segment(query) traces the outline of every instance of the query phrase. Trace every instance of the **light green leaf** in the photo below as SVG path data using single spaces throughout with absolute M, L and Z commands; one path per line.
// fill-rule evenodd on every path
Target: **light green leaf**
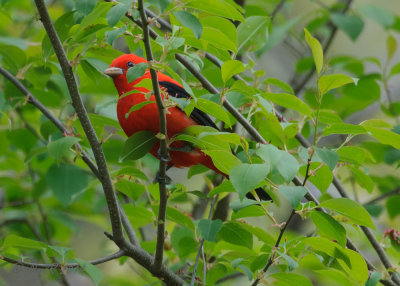
M 120 155 L 120 161 L 122 162 L 126 160 L 136 160 L 141 158 L 150 151 L 150 149 L 159 141 L 151 131 L 145 130 L 146 131 L 141 131 L 134 134 L 125 141 L 124 147 Z
M 268 285 L 275 286 L 291 286 L 296 285 L 307 286 L 311 286 L 313 285 L 310 280 L 306 277 L 302 275 L 295 273 L 282 272 L 278 272 L 270 275 L 267 278 L 269 282 Z
M 321 212 L 317 211 L 313 211 L 312 213 L 311 211 L 311 218 L 313 222 L 322 236 L 326 236 L 328 238 L 336 240 L 342 247 L 345 247 L 346 243 L 346 231 L 344 227 L 338 222 L 328 214 Z
M 231 182 L 232 181 L 226 180 L 221 183 L 221 184 L 217 186 L 209 192 L 208 197 L 212 197 L 217 194 L 228 192 L 228 193 L 233 192 L 235 192 L 235 190 Z
M 375 230 L 375 226 L 371 219 L 369 214 L 364 207 L 363 207 L 358 203 L 350 199 L 346 198 L 337 198 L 321 202 L 320 206 L 334 211 L 343 215 L 350 219 L 353 223 L 369 227 Z
M 307 192 L 308 192 L 306 188 L 302 186 L 280 186 L 278 190 L 278 192 L 286 198 L 290 203 L 294 210 L 295 209 L 296 209 L 299 204 L 300 204 L 301 200 Z
M 358 9 L 364 16 L 369 18 L 375 21 L 380 24 L 385 28 L 390 28 L 395 22 L 395 16 L 390 12 L 384 8 L 380 6 L 370 5 L 364 5 L 359 7 L 358 8 Z
M 80 141 L 80 139 L 76 137 L 71 136 L 67 136 L 54 141 L 49 143 L 47 147 L 48 147 L 49 154 L 54 157 L 57 163 L 61 162 L 62 157 L 66 155 L 69 151 L 71 147 L 75 144 Z
M 232 168 L 229 173 L 229 178 L 239 195 L 240 199 L 243 199 L 247 193 L 255 188 L 261 181 L 265 179 L 268 174 L 270 170 L 269 164 L 242 164 Z
M 276 86 L 280 88 L 281 89 L 286 92 L 294 95 L 294 91 L 290 85 L 283 81 L 277 78 L 269 77 L 266 81 L 267 84 Z
M 250 42 L 253 38 L 257 36 L 259 32 L 263 32 L 264 27 L 266 27 L 269 22 L 269 18 L 264 16 L 251 16 L 247 18 L 246 17 L 245 22 L 239 24 L 238 29 L 237 27 L 238 39 L 238 52 Z
M 183 26 L 185 26 L 192 30 L 196 38 L 198 39 L 201 37 L 203 28 L 199 20 L 192 14 L 185 11 L 177 11 L 173 13 L 173 14 Z
M 99 285 L 103 278 L 103 275 L 100 269 L 94 265 L 82 259 L 76 258 L 75 259 L 77 262 L 88 275 L 91 278 L 95 285 Z
M 400 207 L 399 209 L 400 201 L 400 196 L 398 195 L 394 195 L 396 196 L 391 196 L 386 202 L 386 208 L 390 218 L 393 219 L 399 215 L 400 213 Z
M 246 198 L 242 200 L 236 200 L 230 203 L 229 205 L 232 210 L 236 213 L 242 209 L 245 208 L 249 206 L 255 205 L 259 205 L 261 203 L 255 200 L 254 200 L 246 199 Z
M 221 16 L 224 17 L 229 18 L 233 20 L 244 21 L 243 17 L 237 9 L 233 6 L 229 4 L 225 1 L 219 0 L 192 0 L 185 4 L 186 7 L 193 8 L 204 11 L 213 15 Z
M 302 114 L 311 117 L 312 113 L 310 107 L 301 100 L 292 94 L 280 93 L 262 93 L 261 95 L 268 100 L 269 100 L 283 107 L 291 109 L 297 111 Z
M 370 176 L 369 176 L 359 169 L 351 166 L 349 166 L 347 167 L 351 170 L 356 181 L 361 187 L 365 189 L 370 193 L 372 193 L 374 187 L 374 183 Z
M 309 181 L 322 192 L 326 192 L 326 191 L 330 185 L 333 179 L 333 175 L 332 172 L 327 165 L 323 164 L 319 162 L 313 162 L 310 164 L 309 173 L 310 171 L 308 181 Z M 308 165 L 304 165 L 300 168 L 300 172 L 303 177 L 306 175 L 305 173 Z
M 237 60 L 231 60 L 224 62 L 224 63 L 221 68 L 221 72 L 223 81 L 225 84 L 233 75 L 238 74 L 246 70 L 246 68 L 242 62 Z
M 321 45 L 317 39 L 311 36 L 311 35 L 307 29 L 304 29 L 305 33 L 305 38 L 312 52 L 313 57 L 316 68 L 318 75 L 321 71 L 323 66 L 323 60 L 324 62 L 323 55 L 323 50 Z
M 18 236 L 14 235 L 15 234 L 10 234 L 5 237 L 2 247 L 4 249 L 10 248 L 25 249 L 30 249 L 35 250 L 46 251 L 47 247 L 45 243 L 38 241 Z
M 223 108 L 223 107 L 216 103 L 212 101 L 206 99 L 200 98 L 198 98 L 196 107 L 202 111 L 224 122 L 229 126 L 231 126 L 231 122 L 227 113 Z
M 393 35 L 389 35 L 387 39 L 387 60 L 389 63 L 395 53 L 397 49 L 397 42 Z
M 333 134 L 350 134 L 352 135 L 365 134 L 368 132 L 367 131 L 363 126 L 350 124 L 346 123 L 335 123 L 325 128 L 321 136 L 325 136 Z
M 356 83 L 354 79 L 346 75 L 342 74 L 332 74 L 330 75 L 325 75 L 320 77 L 319 81 L 319 85 L 321 92 L 322 96 L 323 95 L 329 91 L 329 90 L 338 88 L 347 84 L 352 83 Z
M 370 132 L 371 135 L 376 139 L 383 144 L 391 145 L 393 147 L 397 149 L 400 149 L 400 135 L 391 131 L 379 128 L 365 126 L 365 129 Z

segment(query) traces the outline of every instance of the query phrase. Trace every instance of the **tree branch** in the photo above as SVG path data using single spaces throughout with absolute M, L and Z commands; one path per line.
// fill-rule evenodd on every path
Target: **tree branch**
M 373 204 L 381 200 L 391 196 L 394 195 L 400 194 L 400 187 L 398 187 L 393 190 L 386 192 L 364 203 L 364 205 Z
M 271 22 L 274 22 L 272 21 L 276 18 L 275 17 L 277 14 L 283 7 L 286 1 L 287 0 L 281 0 L 280 2 L 275 8 L 271 14 L 270 17 Z
M 121 243 L 124 239 L 119 210 L 116 197 L 104 154 L 100 143 L 89 118 L 78 89 L 73 72 L 66 55 L 64 49 L 48 13 L 46 6 L 43 0 L 35 0 L 36 5 L 43 25 L 48 35 L 63 72 L 72 101 L 72 104 L 76 111 L 91 147 L 98 167 L 98 176 L 103 188 L 107 203 L 112 227 L 113 236 L 117 244 Z
M 164 246 L 165 234 L 166 209 L 167 207 L 167 195 L 166 186 L 168 181 L 166 174 L 166 165 L 170 158 L 167 143 L 167 133 L 166 110 L 160 90 L 157 73 L 151 66 L 154 59 L 152 53 L 147 19 L 146 12 L 143 5 L 143 0 L 138 0 L 138 7 L 142 21 L 144 42 L 146 52 L 147 60 L 150 65 L 150 71 L 153 89 L 158 109 L 160 129 L 160 145 L 159 156 L 160 162 L 159 167 L 158 178 L 160 197 L 159 209 L 157 225 L 157 242 L 153 270 L 155 273 L 159 273 L 162 267 Z
M 29 268 L 42 269 L 51 269 L 72 268 L 77 268 L 81 266 L 78 263 L 62 264 L 57 263 L 47 264 L 35 263 L 20 261 L 0 255 L 0 259 L 13 264 Z M 108 256 L 94 260 L 88 261 L 91 264 L 96 265 L 104 263 L 118 258 L 126 255 L 124 250 L 120 250 L 120 251 Z

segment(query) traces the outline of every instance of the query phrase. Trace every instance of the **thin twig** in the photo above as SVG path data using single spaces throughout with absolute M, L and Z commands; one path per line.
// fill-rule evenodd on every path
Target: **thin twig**
M 391 196 L 394 195 L 400 194 L 400 187 L 398 187 L 393 190 L 386 192 L 364 203 L 364 205 L 373 204 L 381 200 Z
M 249 134 L 257 141 L 264 144 L 266 143 L 265 139 L 259 133 L 229 102 L 225 99 L 223 103 L 225 108 L 232 114 Z M 201 82 L 204 88 L 211 92 L 215 94 L 219 92 L 204 76 L 180 54 L 176 54 L 175 57 Z M 300 134 L 297 134 L 295 137 L 304 147 L 308 148 L 310 145 L 306 139 Z M 339 189 L 341 185 L 335 176 L 333 179 L 333 183 L 341 195 L 346 192 L 342 186 L 341 190 Z M 352 0 L 348 0 L 348 7 L 350 7 Z M 218 66 L 220 66 L 219 60 L 214 63 Z M 375 249 L 377 253 L 379 252 L 385 254 L 379 250 Z M 153 32 L 154 36 L 157 37 L 157 33 Z M 376 244 L 373 244 L 374 248 L 375 248 Z M 381 256 L 378 254 L 382 261 L 383 263 Z M 368 260 L 363 256 L 366 261 Z M 326 50 L 329 46 L 325 48 Z
M 199 260 L 201 253 L 204 252 L 203 246 L 205 241 L 204 238 L 201 241 L 198 252 L 197 253 L 194 266 L 192 275 L 191 280 L 190 286 L 193 286 L 195 281 L 196 274 Z M 216 195 L 211 204 L 208 216 L 208 220 L 210 220 L 211 219 L 215 203 L 218 201 L 218 195 Z M 206 262 L 204 259 L 204 255 L 203 257 L 203 267 L 206 268 Z M 204 280 L 205 283 L 205 274 L 203 278 Z
M 158 79 L 157 73 L 150 65 L 150 71 L 153 89 L 157 105 L 159 117 L 160 129 L 160 144 L 159 157 L 160 161 L 158 175 L 158 179 L 160 196 L 159 211 L 157 223 L 157 242 L 153 269 L 155 273 L 158 273 L 161 269 L 163 257 L 165 234 L 166 209 L 167 205 L 167 189 L 166 191 L 167 180 L 166 171 L 167 163 L 170 159 L 168 151 L 167 140 L 167 133 L 166 110 L 161 94 Z M 143 0 L 139 0 L 138 5 L 143 27 L 143 41 L 145 46 L 147 61 L 151 64 L 154 60 L 151 47 L 146 11 L 144 9 Z
M 120 215 L 116 197 L 104 154 L 100 143 L 91 122 L 89 118 L 78 89 L 72 69 L 70 65 L 62 44 L 48 13 L 44 0 L 35 0 L 36 5 L 42 22 L 52 45 L 61 67 L 72 100 L 72 104 L 76 111 L 84 131 L 92 149 L 97 165 L 101 184 L 103 188 L 107 203 L 112 227 L 113 236 L 116 243 L 121 243 L 124 239 Z
M 283 7 L 286 1 L 287 0 L 281 0 L 280 2 L 275 8 L 271 14 L 270 17 L 271 22 L 273 22 L 274 19 L 277 14 Z
M 72 268 L 76 268 L 81 266 L 77 263 L 63 264 L 56 263 L 48 264 L 34 263 L 22 261 L 20 261 L 0 255 L 0 259 L 13 264 L 29 268 L 42 269 L 53 269 Z M 94 260 L 88 261 L 90 264 L 95 265 L 101 264 L 118 258 L 126 255 L 124 250 L 120 250 L 120 251 L 108 256 Z

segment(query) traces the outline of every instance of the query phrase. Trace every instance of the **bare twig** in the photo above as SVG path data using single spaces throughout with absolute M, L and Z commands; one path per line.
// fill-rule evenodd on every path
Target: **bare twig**
M 273 11 L 270 16 L 271 21 L 272 23 L 274 19 L 277 14 L 283 7 L 286 1 L 287 0 L 281 0 L 278 5 L 277 5 Z
M 72 104 L 75 109 L 92 149 L 98 168 L 99 179 L 102 185 L 106 199 L 109 211 L 113 234 L 114 239 L 117 244 L 122 242 L 124 240 L 120 214 L 116 197 L 104 154 L 100 143 L 91 122 L 89 118 L 78 89 L 71 66 L 70 65 L 59 37 L 51 20 L 45 4 L 43 0 L 34 0 L 40 16 L 40 19 L 48 35 L 61 67 L 72 100 Z
M 29 268 L 42 269 L 53 269 L 72 268 L 76 268 L 81 266 L 77 263 L 63 264 L 56 263 L 48 264 L 34 263 L 22 261 L 19 261 L 11 258 L 5 257 L 0 255 L 0 259 L 13 264 Z M 94 265 L 96 265 L 104 263 L 118 258 L 126 255 L 124 250 L 120 250 L 120 251 L 108 256 L 94 260 L 88 261 L 90 263 Z
M 158 174 L 158 178 L 160 197 L 159 211 L 157 225 L 157 241 L 154 264 L 153 267 L 154 272 L 157 273 L 161 270 L 163 259 L 164 244 L 165 236 L 165 224 L 167 201 L 167 195 L 166 186 L 168 182 L 166 172 L 167 163 L 170 159 L 168 151 L 167 140 L 167 133 L 166 110 L 161 94 L 157 74 L 157 73 L 150 65 L 150 71 L 155 99 L 157 104 L 160 126 L 160 144 L 159 157 L 160 161 Z M 143 5 L 143 0 L 138 0 L 138 7 L 142 21 L 143 29 L 143 41 L 145 46 L 147 61 L 151 64 L 154 60 L 152 53 L 147 19 L 146 12 Z

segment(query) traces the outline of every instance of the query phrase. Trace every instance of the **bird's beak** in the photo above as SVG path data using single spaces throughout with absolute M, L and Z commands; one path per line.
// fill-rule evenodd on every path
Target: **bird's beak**
M 104 72 L 104 74 L 105 74 L 113 78 L 123 74 L 123 70 L 121 68 L 113 67 L 109 67 L 111 68 L 107 68 Z

